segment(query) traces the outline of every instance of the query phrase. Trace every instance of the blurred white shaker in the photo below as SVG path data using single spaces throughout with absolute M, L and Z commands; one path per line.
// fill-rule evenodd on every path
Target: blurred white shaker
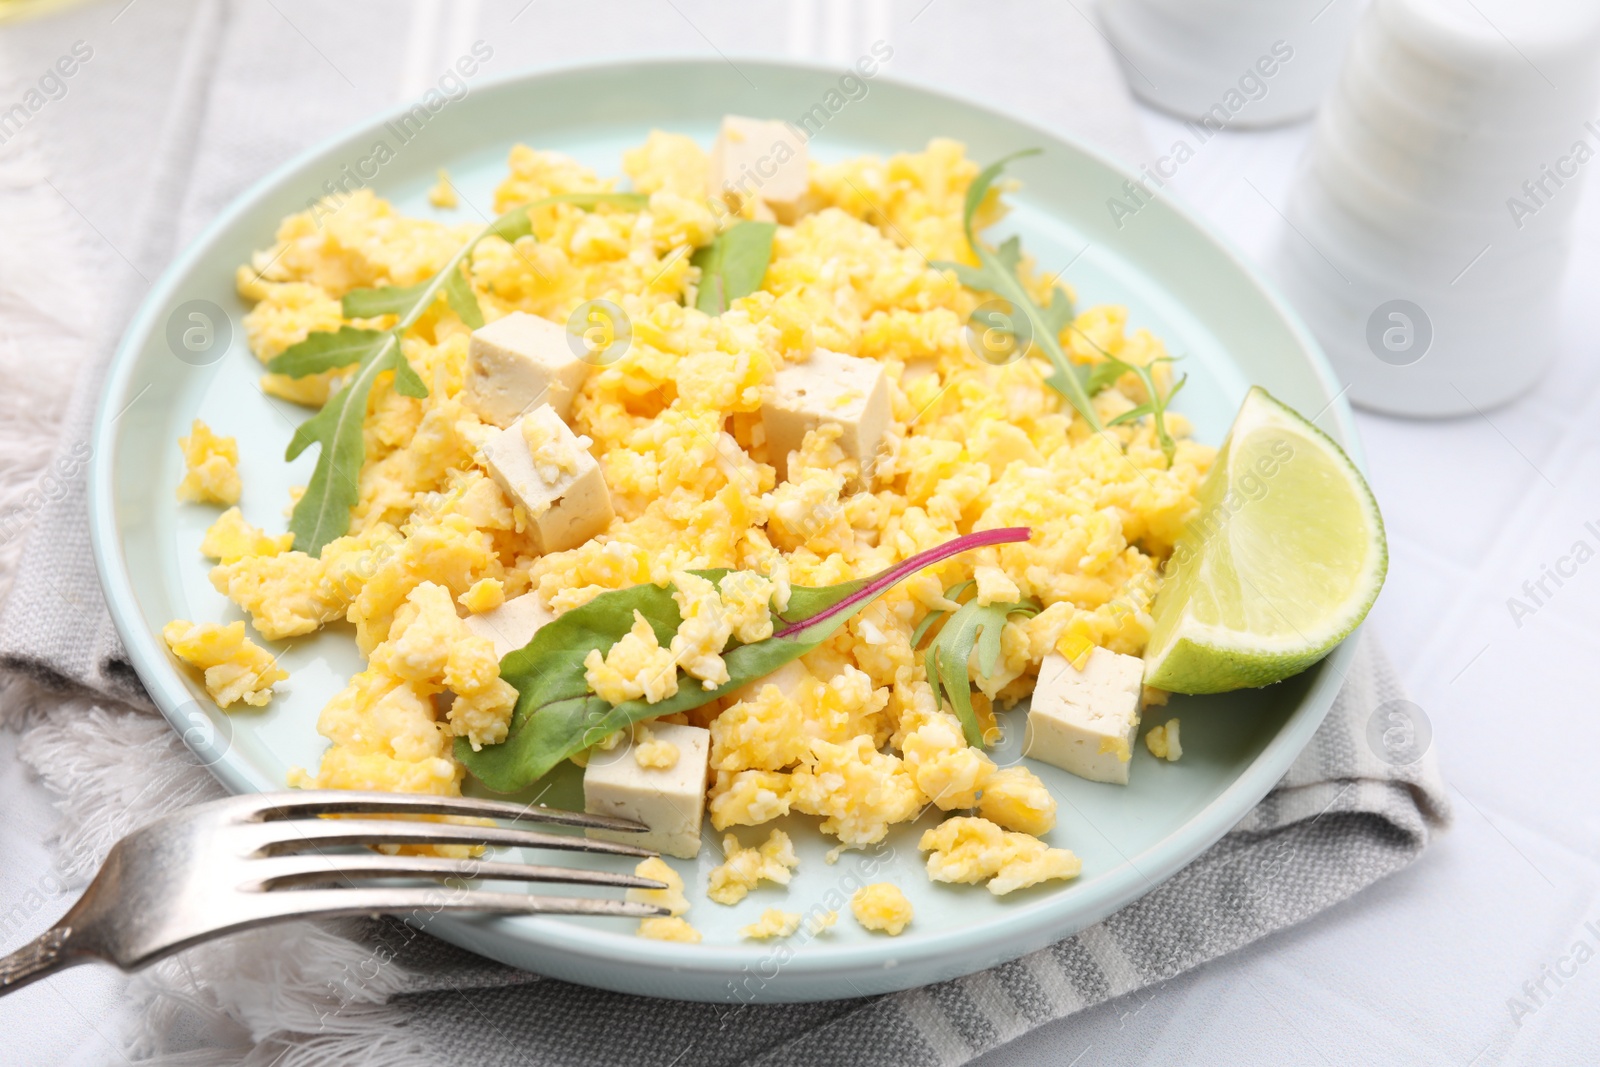
M 1099 20 L 1115 48 L 1131 89 L 1143 100 L 1174 115 L 1219 127 L 1267 126 L 1310 116 L 1337 72 L 1340 59 L 1360 11 L 1361 0 L 1099 0 Z
M 1588 170 L 1600 166 L 1600 0 L 1374 0 L 1357 27 L 1336 84 L 1324 104 L 1285 215 L 1289 219 L 1273 264 L 1287 294 L 1315 330 L 1355 402 L 1379 411 L 1428 417 L 1466 414 L 1506 402 L 1534 385 L 1556 354 L 1559 287 L 1568 255 L 1571 216 Z

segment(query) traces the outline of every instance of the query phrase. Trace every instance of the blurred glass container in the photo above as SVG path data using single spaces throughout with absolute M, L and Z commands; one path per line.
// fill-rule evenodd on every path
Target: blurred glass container
M 1335 88 L 1323 107 L 1285 211 L 1287 222 L 1272 264 L 1284 289 L 1311 326 L 1358 405 L 1390 413 L 1427 416 L 1465 415 L 1509 401 L 1536 384 L 1558 351 L 1560 290 L 1570 247 L 1572 217 L 1589 161 L 1600 153 L 1600 126 L 1592 113 L 1600 87 L 1600 2 L 1582 0 L 1374 0 L 1351 43 Z
M 1236 127 L 1267 126 L 1301 119 L 1312 114 L 1334 77 L 1361 8 L 1361 0 L 1099 0 L 1099 21 L 1113 44 L 1133 92 L 1149 104 L 1186 119 Z

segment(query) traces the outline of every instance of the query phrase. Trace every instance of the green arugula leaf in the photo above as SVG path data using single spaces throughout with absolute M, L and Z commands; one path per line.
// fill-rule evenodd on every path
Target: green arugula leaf
M 468 279 L 463 269 L 458 268 L 448 270 L 444 277 L 443 288 L 447 301 L 452 309 L 471 330 L 481 329 L 485 321 L 482 311 Z
M 1050 302 L 1041 310 L 1052 337 L 1059 338 L 1060 331 L 1074 324 L 1076 316 L 1076 310 L 1072 300 L 1064 291 L 1058 287 L 1052 289 Z
M 1180 378 L 1165 395 L 1159 391 L 1153 376 L 1153 368 L 1159 364 L 1175 362 L 1175 357 L 1159 357 L 1146 366 L 1128 363 L 1113 356 L 1081 331 L 1077 331 L 1103 358 L 1102 362 L 1095 364 L 1087 379 L 1086 387 L 1092 396 L 1111 386 L 1124 374 L 1132 373 L 1140 380 L 1150 400 L 1113 418 L 1107 425 L 1118 426 L 1147 416 L 1151 417 L 1157 439 L 1170 467 L 1175 455 L 1176 443 L 1167 428 L 1165 416 L 1168 405 L 1186 384 L 1187 374 Z
M 717 236 L 711 243 L 695 250 L 690 263 L 700 269 L 701 274 L 695 307 L 708 315 L 716 316 L 725 312 L 733 301 L 759 289 L 771 259 L 776 224 L 768 222 L 740 221 Z
M 420 285 L 354 290 L 342 299 L 342 313 L 351 319 L 393 314 L 399 317 L 392 331 L 372 331 L 343 326 L 337 331 L 314 333 L 267 364 L 270 371 L 301 377 L 341 366 L 356 366 L 355 374 L 321 411 L 296 429 L 285 455 L 291 461 L 312 444 L 321 445 L 317 464 L 306 490 L 293 511 L 290 526 L 296 548 L 314 556 L 349 529 L 349 512 L 359 498 L 358 479 L 364 456 L 363 424 L 372 386 L 379 374 L 392 370 L 396 390 L 407 397 L 427 397 L 427 387 L 403 355 L 401 338 L 427 311 L 441 291 L 456 314 L 473 330 L 485 322 L 465 269 L 480 241 L 491 235 L 513 240 L 531 233 L 530 210 L 559 202 L 591 210 L 604 204 L 638 211 L 649 203 L 642 193 L 576 193 L 556 195 L 515 208 L 493 221 L 459 249 L 436 275 Z
M 949 613 L 942 609 L 935 609 L 928 612 L 914 630 L 910 642 L 910 647 L 914 650 L 920 646 L 923 639 L 938 621 Z M 947 588 L 944 594 L 945 599 L 956 603 L 969 587 L 975 584 L 971 579 Z
M 924 653 L 925 670 L 936 701 L 948 701 L 960 721 L 968 744 L 980 748 L 987 747 L 972 702 L 968 667 L 976 647 L 978 673 L 985 678 L 994 673 L 1000 655 L 1003 626 L 1012 614 L 1030 616 L 1039 613 L 1041 607 L 1033 600 L 982 605 L 975 599 L 961 606 L 945 623 Z M 947 599 L 955 600 L 971 583 L 965 583 L 946 592 Z M 930 619 L 925 617 L 918 629 L 918 634 L 926 634 Z M 944 612 L 930 612 L 930 616 L 944 616 Z M 913 648 L 919 643 L 914 633 Z
M 1032 343 L 1044 353 L 1054 368 L 1045 381 L 1074 407 L 1095 432 L 1104 428 L 1093 407 L 1079 369 L 1072 365 L 1059 344 L 1059 331 L 1073 319 L 1073 309 L 1065 294 L 1056 289 L 1045 309 L 1035 303 L 1016 274 L 1021 252 L 1019 239 L 1013 235 L 993 251 L 979 241 L 973 226 L 977 211 L 1006 164 L 1018 158 L 1039 154 L 1039 148 L 1011 154 L 985 168 L 969 186 L 964 207 L 964 225 L 967 238 L 981 265 L 977 268 L 948 261 L 935 261 L 932 266 L 953 271 L 966 288 L 997 294 L 1027 319 Z
M 647 619 L 661 645 L 668 646 L 682 621 L 670 589 L 647 584 L 604 593 L 539 629 L 527 646 L 507 654 L 501 662 L 501 676 L 520 691 L 505 741 L 473 751 L 466 739 L 457 740 L 454 754 L 490 790 L 512 793 L 534 782 L 560 763 L 616 731 L 638 722 L 699 707 L 763 677 L 817 647 L 847 621 L 892 586 L 917 571 L 956 554 L 986 545 L 1026 541 L 1031 533 L 1027 528 L 1006 528 L 967 535 L 914 556 L 874 576 L 824 588 L 793 587 L 786 611 L 773 614 L 774 634 L 769 638 L 723 651 L 730 681 L 708 691 L 698 681 L 681 674 L 676 695 L 653 704 L 638 699 L 611 706 L 588 689 L 583 662 L 590 650 L 605 652 L 632 628 L 635 610 Z M 719 583 L 726 570 L 695 572 Z
M 291 461 L 313 443 L 321 444 L 317 465 L 302 497 L 292 512 L 290 526 L 296 548 L 318 556 L 325 545 L 348 531 L 350 510 L 359 498 L 357 478 L 365 453 L 363 426 L 370 390 L 379 373 L 394 370 L 396 389 L 408 396 L 427 396 L 426 388 L 403 357 L 397 331 L 386 331 L 378 345 L 363 360 L 355 374 L 317 414 L 297 428 L 285 455 Z
M 359 363 L 373 354 L 377 348 L 386 343 L 387 331 L 359 329 L 342 325 L 337 332 L 315 332 L 308 335 L 305 340 L 287 348 L 267 363 L 267 371 L 297 378 Z
M 388 286 L 376 288 L 353 290 L 345 294 L 341 301 L 342 313 L 346 319 L 371 318 L 389 314 L 402 314 L 410 309 L 429 284 L 424 282 L 410 286 Z

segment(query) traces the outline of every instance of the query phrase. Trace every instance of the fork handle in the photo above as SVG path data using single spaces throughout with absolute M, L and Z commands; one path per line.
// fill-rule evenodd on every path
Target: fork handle
M 84 957 L 70 953 L 65 949 L 72 932 L 68 926 L 56 926 L 0 960 L 0 996 L 82 961 Z

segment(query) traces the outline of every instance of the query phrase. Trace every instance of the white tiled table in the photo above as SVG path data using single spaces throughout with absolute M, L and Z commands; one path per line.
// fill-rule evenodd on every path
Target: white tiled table
M 1600 956 L 1600 723 L 1579 680 L 1600 665 L 1600 561 L 1587 563 L 1518 627 L 1505 603 L 1581 540 L 1600 548 L 1600 475 L 1600 301 L 1600 191 L 1591 182 L 1565 301 L 1565 346 L 1555 369 L 1535 394 L 1485 417 L 1428 423 L 1361 417 L 1367 460 L 1389 529 L 1392 568 L 1373 623 L 1430 720 L 1457 814 L 1457 826 L 1414 867 L 1293 931 L 1155 989 L 1045 1028 L 983 1059 L 985 1067 L 1049 1064 L 1475 1064 L 1600 1064 L 1600 959 L 1572 968 L 1569 953 L 1580 940 Z M 1174 187 L 1253 256 L 1266 251 L 1281 225 L 1277 213 L 1308 130 L 1304 127 L 1216 136 L 1179 173 Z M 83 968 L 0 1001 L 0 1065 L 122 1062 L 108 1039 L 123 980 L 108 970 Z M 0 899 L 18 901 L 47 883 L 48 796 L 21 771 L 10 734 L 0 735 Z M 67 902 L 59 896 L 15 920 L 16 931 L 41 929 Z M 1150 142 L 1165 146 L 1182 133 L 1177 123 L 1146 112 Z M 1534 1009 L 1514 1023 L 1508 999 L 1515 996 Z M 1542 980 L 1537 1002 L 1523 988 Z

